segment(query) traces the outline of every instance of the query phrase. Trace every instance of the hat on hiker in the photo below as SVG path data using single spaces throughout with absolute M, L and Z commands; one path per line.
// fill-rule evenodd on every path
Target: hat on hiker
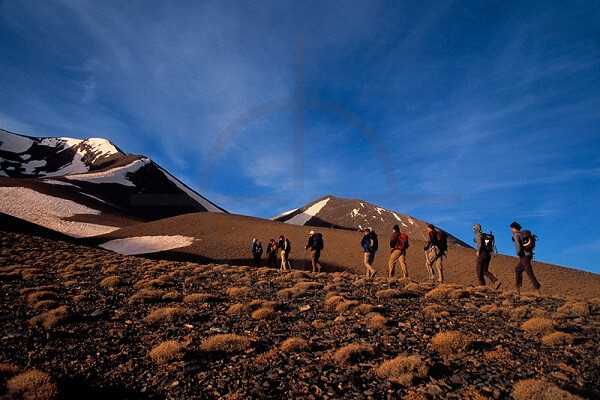
M 312 235 L 315 233 L 315 232 L 311 230 L 309 234 Z

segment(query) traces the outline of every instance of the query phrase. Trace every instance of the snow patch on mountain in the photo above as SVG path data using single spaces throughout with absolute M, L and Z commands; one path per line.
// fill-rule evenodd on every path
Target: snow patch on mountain
M 109 170 L 92 173 L 76 174 L 64 176 L 70 180 L 78 180 L 98 184 L 105 183 L 120 184 L 126 186 L 135 187 L 135 185 L 131 182 L 127 176 L 128 173 L 133 173 L 151 162 L 148 158 L 142 158 L 124 166 L 110 169 Z
M 19 135 L 15 135 L 3 130 L 0 130 L 0 150 L 15 153 L 22 153 L 28 150 L 32 146 L 34 142 L 30 139 Z
M 0 204 L 0 212 L 16 217 L 77 238 L 86 237 L 109 233 L 118 229 L 117 227 L 72 221 L 66 221 L 62 219 L 82 214 L 100 215 L 100 211 L 69 200 L 43 194 L 28 188 L 18 187 L 0 187 L 0 193 L 3 200 Z
M 71 183 L 66 182 L 58 180 L 50 179 L 44 179 L 43 182 L 47 184 L 58 185 L 69 186 L 79 188 L 78 186 Z
M 121 239 L 117 239 L 106 242 L 99 246 L 105 249 L 110 250 L 123 255 L 129 255 L 144 254 L 170 250 L 190 246 L 196 238 L 179 235 L 168 236 L 146 236 L 132 237 Z
M 314 204 L 308 208 L 303 212 L 293 217 L 285 222 L 289 224 L 296 225 L 303 225 L 307 222 L 313 217 L 317 215 L 330 199 L 331 198 L 327 198 Z
M 292 213 L 298 210 L 297 208 L 295 209 L 291 209 L 293 210 L 286 211 L 280 214 L 273 217 L 269 218 L 271 220 L 275 220 L 279 218 L 283 217 Z

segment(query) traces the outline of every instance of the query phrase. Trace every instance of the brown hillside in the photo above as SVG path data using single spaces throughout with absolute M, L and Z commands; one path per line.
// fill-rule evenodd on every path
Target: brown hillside
M 249 265 L 251 261 L 250 247 L 253 237 L 258 238 L 265 246 L 269 239 L 283 235 L 289 238 L 292 244 L 291 260 L 294 270 L 310 269 L 310 261 L 304 250 L 311 227 L 291 225 L 273 221 L 238 215 L 215 213 L 193 213 L 143 224 L 131 226 L 94 239 L 88 243 L 97 244 L 113 239 L 149 235 L 178 235 L 191 236 L 197 239 L 191 246 L 171 251 L 145 255 L 157 259 L 185 260 L 199 262 L 215 262 L 239 265 Z M 534 271 L 542 286 L 542 293 L 549 295 L 568 295 L 586 298 L 600 297 L 600 275 L 554 265 L 533 261 Z M 361 233 L 327 228 L 317 228 L 324 236 L 325 246 L 321 258 L 323 269 L 330 272 L 343 271 L 360 274 L 365 272 L 362 262 Z M 451 246 L 444 267 L 445 281 L 465 285 L 477 285 L 475 270 L 475 253 L 473 249 Z M 410 278 L 420 282 L 427 280 L 423 248 L 425 242 L 411 239 L 411 245 L 408 250 L 407 261 Z M 489 270 L 502 280 L 504 289 L 514 289 L 514 266 L 518 260 L 514 257 L 501 255 L 493 255 Z M 376 256 L 374 266 L 380 276 L 387 276 L 388 244 L 390 232 L 379 232 L 380 248 Z M 532 290 L 529 280 L 524 276 L 523 291 Z

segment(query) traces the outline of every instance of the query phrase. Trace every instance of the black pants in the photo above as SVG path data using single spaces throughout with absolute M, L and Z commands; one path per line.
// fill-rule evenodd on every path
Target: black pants
M 259 267 L 260 265 L 261 255 L 263 254 L 259 253 L 257 254 L 253 254 L 254 262 L 254 267 Z
M 490 253 L 486 252 L 487 251 L 482 251 L 478 256 L 476 265 L 477 267 L 477 277 L 480 285 L 485 287 L 486 283 L 484 277 L 484 275 L 490 279 L 492 283 L 496 283 L 498 279 L 488 270 L 491 257 Z
M 541 286 L 535 276 L 533 272 L 531 263 L 532 255 L 527 255 L 519 258 L 519 263 L 515 267 L 516 283 L 516 287 L 519 288 L 522 286 L 522 274 L 524 270 L 526 272 L 534 288 L 534 289 L 538 290 Z

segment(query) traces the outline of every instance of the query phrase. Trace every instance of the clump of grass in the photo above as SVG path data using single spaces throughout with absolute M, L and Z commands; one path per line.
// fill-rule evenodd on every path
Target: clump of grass
M 459 299 L 466 298 L 470 297 L 470 293 L 468 290 L 462 289 L 454 289 L 448 293 L 448 298 L 453 299 Z
M 165 302 L 177 302 L 182 300 L 182 294 L 178 292 L 172 291 L 166 293 L 162 296 L 161 300 Z
M 339 303 L 344 300 L 344 297 L 336 294 L 332 294 L 330 297 L 328 293 L 325 302 L 325 306 L 331 308 L 336 308 Z
M 167 322 L 172 322 L 182 317 L 190 314 L 190 310 L 180 307 L 164 307 L 151 311 L 142 321 L 148 324 L 157 324 Z
M 252 312 L 251 316 L 252 318 L 257 320 L 274 319 L 277 315 L 277 314 L 273 308 L 269 307 L 262 307 Z
M 0 363 L 0 379 L 3 380 L 9 377 L 15 376 L 20 370 L 18 367 L 12 364 L 8 363 Z
M 46 400 L 55 399 L 58 394 L 58 388 L 57 386 L 49 375 L 43 372 L 36 370 L 30 370 L 17 375 L 10 379 L 6 384 L 8 395 L 12 398 L 20 398 L 26 400 Z
M 435 318 L 444 317 L 448 317 L 450 316 L 450 312 L 443 306 L 438 304 L 431 304 L 423 309 L 424 313 L 428 315 Z
M 215 300 L 215 296 L 205 293 L 196 293 L 187 295 L 182 299 L 184 303 L 196 304 L 200 304 L 214 301 Z
M 58 302 L 54 300 L 43 300 L 38 302 L 33 306 L 34 310 L 39 311 L 46 310 L 50 310 L 58 307 Z
M 178 342 L 173 340 L 163 342 L 156 346 L 149 352 L 149 356 L 155 364 L 164 364 L 179 360 L 183 358 L 184 353 L 182 344 Z
M 564 315 L 566 317 L 582 317 L 590 315 L 590 306 L 586 303 L 578 301 L 569 301 L 562 306 L 557 309 L 557 312 Z
M 566 400 L 582 400 L 582 398 L 568 392 L 545 380 L 537 379 L 528 379 L 517 382 L 513 388 L 512 395 L 515 400 L 553 400 L 557 399 Z
M 234 334 L 218 334 L 207 338 L 202 341 L 200 346 L 202 351 L 209 352 L 216 352 L 231 353 L 242 352 L 249 348 L 252 342 L 250 338 Z
M 105 278 L 99 283 L 100 288 L 101 287 L 106 288 L 108 289 L 117 287 L 122 285 L 122 281 L 120 277 L 118 276 L 110 276 Z
M 530 333 L 535 334 L 540 334 L 545 335 L 553 332 L 555 324 L 553 320 L 547 318 L 539 317 L 534 317 L 524 322 L 521 326 L 521 329 Z
M 335 351 L 331 357 L 333 361 L 339 364 L 345 365 L 349 365 L 357 362 L 364 359 L 368 359 L 374 355 L 373 347 L 369 344 L 365 344 L 354 343 L 345 346 Z
M 285 289 L 279 290 L 277 293 L 278 296 L 284 298 L 296 298 L 303 297 L 309 294 L 310 290 L 320 289 L 324 286 L 317 282 L 304 281 L 296 283 L 293 287 Z
M 155 289 L 142 289 L 130 297 L 128 303 L 131 305 L 139 303 L 154 303 L 162 301 L 162 296 L 165 294 L 165 290 Z
M 529 308 L 526 306 L 520 306 L 515 308 L 510 311 L 510 318 L 514 320 L 519 320 L 523 319 L 527 316 L 529 312 Z
M 33 304 L 38 302 L 42 300 L 54 300 L 58 299 L 56 293 L 49 291 L 37 291 L 39 292 L 34 292 L 29 294 L 27 297 L 27 301 L 29 304 Z
M 342 300 L 337 304 L 335 308 L 337 312 L 342 313 L 346 312 L 351 309 L 359 305 L 359 302 L 355 300 Z
M 414 282 L 410 282 L 405 285 L 404 290 L 411 292 L 419 292 L 421 291 L 421 287 L 418 283 Z
M 237 303 L 232 305 L 231 305 L 227 311 L 226 310 L 226 314 L 232 316 L 234 315 L 247 314 L 250 308 L 246 305 L 241 303 Z
M 464 351 L 471 343 L 471 342 L 467 335 L 459 331 L 445 331 L 437 334 L 433 337 L 431 342 L 433 349 L 441 355 L 448 355 Z
M 440 285 L 440 286 L 437 287 L 427 292 L 425 295 L 426 298 L 437 299 L 445 299 L 449 298 L 450 294 L 454 289 Z
M 234 298 L 243 298 L 250 297 L 251 295 L 251 289 L 248 287 L 230 287 L 226 289 L 226 292 L 227 296 Z
M 387 318 L 382 315 L 378 313 L 372 313 L 368 315 L 367 315 L 364 321 L 365 325 L 369 328 L 374 329 L 381 329 L 385 327 L 388 323 L 389 322 Z
M 375 293 L 375 296 L 379 298 L 398 298 L 402 297 L 403 292 L 397 289 L 383 289 L 385 290 L 380 290 Z
M 512 354 L 506 349 L 499 344 L 495 349 L 483 353 L 484 358 L 487 360 L 492 361 L 496 363 L 506 363 L 510 362 L 512 358 Z
M 276 308 L 277 306 L 277 302 L 261 299 L 255 299 L 248 303 L 248 307 L 252 310 L 255 310 L 262 307 Z
M 369 314 L 375 311 L 376 307 L 370 304 L 367 304 L 363 303 L 354 308 L 354 310 L 353 310 L 356 314 L 365 315 Z
M 500 307 L 496 305 L 488 305 L 486 306 L 482 306 L 480 309 L 481 312 L 485 312 L 491 315 L 504 316 L 509 316 L 511 311 L 511 310 L 505 307 Z
M 297 353 L 307 351 L 310 349 L 310 345 L 306 340 L 296 337 L 290 337 L 283 342 L 280 346 L 281 352 L 286 353 Z
M 69 307 L 64 306 L 60 306 L 60 307 L 53 309 L 34 317 L 29 320 L 30 325 L 38 328 L 42 327 L 49 330 L 68 319 L 71 314 Z
M 169 284 L 163 279 L 143 279 L 134 284 L 133 288 L 137 290 L 142 289 L 152 289 L 161 288 L 166 286 Z
M 418 356 L 399 356 L 393 359 L 385 361 L 375 370 L 378 375 L 402 386 L 407 387 L 411 386 L 416 379 L 420 379 L 426 377 L 428 372 L 428 367 Z
M 306 281 L 301 281 L 303 282 L 299 282 L 293 286 L 298 290 L 305 291 L 314 290 L 318 290 L 323 288 L 323 284 L 319 283 L 320 282 Z
M 573 344 L 574 340 L 573 335 L 563 332 L 558 331 L 543 336 L 541 340 L 546 345 L 554 347 L 559 346 L 569 345 Z

